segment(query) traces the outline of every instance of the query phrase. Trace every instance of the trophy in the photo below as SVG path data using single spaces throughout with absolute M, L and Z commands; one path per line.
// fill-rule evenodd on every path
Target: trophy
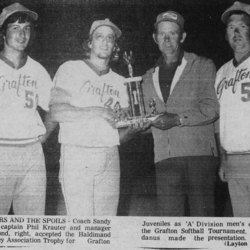
M 150 98 L 149 101 L 149 105 L 148 103 L 150 110 L 151 108 L 151 116 L 155 116 L 159 113 L 158 112 L 156 108 L 156 104 L 153 98 Z
M 126 78 L 124 83 L 126 86 L 129 99 L 129 114 L 127 115 L 122 109 L 119 102 L 116 103 L 113 110 L 117 115 L 117 128 L 121 127 L 125 127 L 137 122 L 142 119 L 145 121 L 149 120 L 153 120 L 159 116 L 156 108 L 156 104 L 153 98 L 150 98 L 149 102 L 149 106 L 151 110 L 151 114 L 146 114 L 144 103 L 142 90 L 141 86 L 142 76 L 136 77 L 133 76 L 133 69 L 132 64 L 134 63 L 133 54 L 131 50 L 130 53 L 124 52 L 123 59 L 124 63 L 128 66 L 129 76 L 131 77 Z

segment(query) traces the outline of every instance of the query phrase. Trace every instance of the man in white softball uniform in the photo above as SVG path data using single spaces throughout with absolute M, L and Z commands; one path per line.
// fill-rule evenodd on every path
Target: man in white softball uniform
M 250 125 L 250 121 L 249 117 L 250 111 L 250 5 L 238 2 L 236 2 L 224 12 L 222 16 L 223 23 L 226 24 L 226 39 L 234 53 L 234 58 L 222 66 L 217 73 L 215 88 L 220 105 L 220 121 L 219 130 L 221 146 L 220 150 L 221 156 L 221 162 L 219 174 L 222 181 L 228 183 L 234 216 L 241 217 L 250 217 Z
M 45 110 L 49 110 L 48 106 L 52 84 L 50 77 L 46 70 L 41 65 L 26 54 L 25 50 L 29 43 L 34 26 L 33 23 L 38 17 L 37 13 L 31 11 L 17 2 L 4 8 L 0 15 L 0 21 L 1 31 L 3 38 L 4 47 L 0 54 L 0 201 L 0 214 L 8 214 L 12 204 L 15 215 L 43 215 L 45 210 L 46 176 L 44 157 L 41 142 L 44 142 L 46 130 L 37 110 L 38 105 Z
M 60 66 L 54 79 L 55 87 L 52 92 L 51 103 L 51 114 L 53 120 L 60 123 L 60 128 L 59 141 L 61 145 L 60 174 L 60 179 L 65 200 L 67 214 L 76 216 L 84 215 L 88 216 L 95 215 L 116 216 L 119 197 L 120 167 L 118 150 L 118 146 L 122 140 L 126 140 L 133 135 L 137 128 L 116 129 L 115 124 L 116 115 L 113 111 L 114 106 L 118 101 L 123 109 L 128 108 L 129 104 L 123 77 L 112 71 L 109 65 L 111 59 L 118 50 L 117 40 L 121 35 L 120 29 L 108 19 L 103 20 L 94 21 L 91 27 L 88 40 L 84 42 L 85 59 L 76 61 L 69 61 Z

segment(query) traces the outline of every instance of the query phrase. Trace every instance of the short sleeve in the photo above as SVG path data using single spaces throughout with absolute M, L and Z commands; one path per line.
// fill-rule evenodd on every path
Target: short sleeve
M 72 90 L 70 82 L 74 81 L 73 80 L 74 75 L 73 73 L 74 71 L 71 64 L 69 63 L 64 63 L 64 64 L 60 66 L 53 80 L 54 86 L 52 90 L 51 89 L 51 94 L 50 105 L 57 103 L 68 103 L 70 102 L 71 94 Z

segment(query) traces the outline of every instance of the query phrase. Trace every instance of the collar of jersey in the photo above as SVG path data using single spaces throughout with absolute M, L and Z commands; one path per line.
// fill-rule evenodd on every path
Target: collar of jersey
M 4 56 L 2 52 L 0 52 L 0 59 L 6 63 L 8 65 L 14 69 L 17 69 L 17 70 L 21 68 L 26 64 L 27 60 L 27 55 L 28 54 L 24 53 L 21 59 L 18 67 L 16 68 L 15 67 L 14 63 Z
M 246 53 L 239 61 L 239 63 L 234 57 L 233 62 L 234 67 L 237 67 L 248 58 L 249 58 L 250 54 L 250 51 Z
M 101 70 L 100 70 L 88 60 L 87 59 L 83 59 L 83 60 L 95 73 L 99 76 L 105 75 L 105 74 L 109 73 L 110 70 L 109 66 L 107 69 Z

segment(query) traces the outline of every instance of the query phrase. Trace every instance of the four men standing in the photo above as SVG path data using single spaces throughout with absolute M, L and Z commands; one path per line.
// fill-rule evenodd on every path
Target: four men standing
M 0 23 L 4 46 L 0 54 L 0 120 L 0 169 L 1 173 L 0 190 L 2 201 L 0 205 L 0 214 L 7 214 L 12 203 L 15 214 L 44 214 L 45 202 L 46 178 L 44 158 L 41 145 L 53 127 L 53 122 L 60 122 L 61 164 L 60 177 L 68 215 L 116 215 L 119 195 L 119 184 L 120 172 L 117 146 L 123 141 L 130 139 L 135 133 L 151 126 L 154 139 L 154 148 L 156 168 L 159 216 L 185 216 L 185 201 L 189 206 L 189 216 L 214 216 L 214 190 L 218 162 L 214 133 L 214 122 L 220 117 L 221 164 L 219 173 L 222 181 L 228 181 L 229 188 L 235 216 L 250 216 L 249 173 L 250 149 L 247 116 L 249 112 L 250 90 L 249 76 L 250 36 L 250 5 L 237 2 L 223 13 L 222 20 L 227 26 L 226 38 L 234 53 L 234 59 L 225 64 L 217 73 L 214 92 L 215 67 L 212 61 L 184 51 L 182 47 L 187 34 L 184 30 L 184 19 L 178 12 L 168 11 L 157 16 L 153 38 L 162 54 L 155 66 L 144 75 L 143 90 L 146 106 L 153 97 L 160 115 L 153 122 L 123 129 L 116 129 L 116 116 L 113 109 L 117 101 L 125 111 L 129 105 L 123 77 L 110 70 L 109 63 L 117 49 L 117 40 L 121 35 L 120 29 L 108 19 L 95 21 L 91 26 L 88 40 L 84 43 L 85 59 L 63 63 L 56 74 L 50 100 L 52 121 L 46 120 L 47 133 L 37 110 L 38 105 L 47 111 L 52 83 L 46 70 L 38 63 L 26 55 L 25 51 L 30 41 L 34 22 L 39 15 L 17 3 L 4 8 L 0 16 Z M 220 112 L 216 95 L 220 103 Z

